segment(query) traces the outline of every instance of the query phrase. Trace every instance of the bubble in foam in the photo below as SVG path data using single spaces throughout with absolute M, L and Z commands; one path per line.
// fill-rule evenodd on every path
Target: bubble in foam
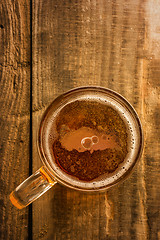
M 86 137 L 81 140 L 81 144 L 83 147 L 83 148 L 87 149 L 91 149 L 91 148 L 93 145 L 98 143 L 99 142 L 99 138 L 95 135 L 91 137 Z
M 91 139 L 93 144 L 97 144 L 99 142 L 99 138 L 96 136 L 92 136 L 92 138 Z
M 92 139 L 90 137 L 86 137 L 82 139 L 81 144 L 85 149 L 90 149 L 92 145 Z

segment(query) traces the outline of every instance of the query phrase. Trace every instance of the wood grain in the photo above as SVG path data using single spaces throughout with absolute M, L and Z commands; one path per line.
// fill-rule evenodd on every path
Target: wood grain
M 141 119 L 144 128 L 145 144 L 144 153 L 139 164 L 130 178 L 120 185 L 100 194 L 87 194 L 76 192 L 58 185 L 43 196 L 33 204 L 33 239 L 49 239 L 64 240 L 75 239 L 110 240 L 121 239 L 125 240 L 136 239 L 160 239 L 160 217 L 159 213 L 160 203 L 159 177 L 159 135 L 158 131 L 159 121 L 159 98 L 158 94 L 160 73 L 159 69 L 160 63 L 159 40 L 159 8 L 158 1 L 129 0 L 95 1 L 85 1 L 81 0 L 73 1 L 34 0 L 32 5 L 33 11 L 33 135 L 33 169 L 35 170 L 41 166 L 36 147 L 36 139 L 39 122 L 45 109 L 58 95 L 71 88 L 83 85 L 99 85 L 108 87 L 122 94 L 136 109 Z
M 9 193 L 29 175 L 29 140 L 30 118 L 30 12 L 29 1 L 25 0 L 19 1 L 2 0 L 0 4 L 0 85 L 1 93 L 0 97 L 1 111 L 0 124 L 1 142 L 0 153 L 1 157 L 0 170 L 0 239 L 5 240 L 17 240 L 28 239 L 28 208 L 21 211 L 17 210 L 9 201 Z

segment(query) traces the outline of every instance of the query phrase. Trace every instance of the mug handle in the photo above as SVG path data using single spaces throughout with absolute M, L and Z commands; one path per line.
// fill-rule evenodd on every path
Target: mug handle
M 46 167 L 42 166 L 42 167 L 24 181 L 10 194 L 10 199 L 13 205 L 20 209 L 21 209 L 27 206 L 31 203 L 38 198 L 53 186 L 57 183 L 53 178 L 49 172 Z

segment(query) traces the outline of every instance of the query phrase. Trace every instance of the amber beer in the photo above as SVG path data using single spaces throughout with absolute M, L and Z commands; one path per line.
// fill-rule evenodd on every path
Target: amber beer
M 53 150 L 53 154 L 57 165 L 66 173 L 84 181 L 89 181 L 98 178 L 102 175 L 114 172 L 124 160 L 128 152 L 127 147 L 127 138 L 128 140 L 127 129 L 125 123 L 122 119 L 117 111 L 103 102 L 91 99 L 92 100 L 77 100 L 68 104 L 60 111 L 55 120 L 56 122 L 56 130 L 58 134 L 58 137 L 51 147 Z
M 142 138 L 140 130 L 140 123 L 137 115 L 131 105 L 120 95 L 110 90 L 96 87 L 86 87 L 75 89 L 63 95 L 54 102 L 50 107 L 45 114 L 44 121 L 42 119 L 41 144 L 42 153 L 55 175 L 62 184 L 81 190 L 86 190 L 103 189 L 113 185 L 125 178 L 132 169 L 140 155 L 142 147 Z

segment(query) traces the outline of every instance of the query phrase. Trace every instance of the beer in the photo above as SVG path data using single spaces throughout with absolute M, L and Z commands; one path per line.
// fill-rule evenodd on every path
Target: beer
M 125 123 L 117 111 L 110 106 L 100 101 L 91 99 L 89 100 L 76 100 L 64 106 L 56 117 L 56 130 L 58 134 L 58 138 L 54 142 L 52 146 L 53 156 L 58 167 L 67 174 L 84 181 L 90 181 L 98 178 L 102 175 L 114 172 L 124 160 L 128 152 L 127 147 L 128 137 Z

